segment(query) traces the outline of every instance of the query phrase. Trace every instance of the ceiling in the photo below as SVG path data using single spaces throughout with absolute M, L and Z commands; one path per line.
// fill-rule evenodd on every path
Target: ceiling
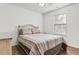
M 44 13 L 54 10 L 61 8 L 70 4 L 71 3 L 45 3 L 45 4 L 42 8 L 39 4 L 41 3 L 9 3 L 9 5 L 13 5 L 19 7 L 30 10 L 37 12 Z

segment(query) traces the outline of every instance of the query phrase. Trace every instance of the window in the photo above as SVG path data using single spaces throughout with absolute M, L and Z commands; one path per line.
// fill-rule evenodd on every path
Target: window
M 66 26 L 67 28 L 66 21 L 66 14 L 59 14 L 61 15 L 56 15 L 55 17 L 54 30 L 55 34 L 67 35 L 66 34 Z

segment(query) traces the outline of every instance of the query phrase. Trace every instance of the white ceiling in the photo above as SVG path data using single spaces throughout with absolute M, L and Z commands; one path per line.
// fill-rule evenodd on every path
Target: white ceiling
M 59 8 L 61 8 L 70 4 L 71 3 L 44 3 L 46 4 L 42 7 L 38 4 L 40 3 L 11 3 L 8 5 L 14 5 L 15 6 L 24 8 L 30 10 L 42 13 L 45 13 L 50 11 L 55 10 Z

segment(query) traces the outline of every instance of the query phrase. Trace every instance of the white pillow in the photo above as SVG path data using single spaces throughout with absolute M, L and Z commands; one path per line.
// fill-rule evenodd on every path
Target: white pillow
M 37 34 L 41 32 L 40 31 L 38 28 L 32 28 L 32 32 L 33 34 Z
M 31 28 L 22 28 L 23 34 L 32 34 L 32 32 Z

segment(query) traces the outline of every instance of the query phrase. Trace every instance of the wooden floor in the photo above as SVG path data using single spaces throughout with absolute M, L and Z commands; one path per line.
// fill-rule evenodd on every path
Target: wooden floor
M 25 55 L 25 53 L 20 49 L 16 46 L 13 46 L 12 49 L 12 55 Z
M 67 55 L 66 51 L 64 50 L 63 50 L 59 52 L 58 55 Z
M 25 53 L 21 50 L 19 50 L 17 46 L 13 46 L 12 49 L 12 55 L 25 55 Z M 66 55 L 66 53 L 63 49 L 62 51 L 60 51 L 58 55 Z

